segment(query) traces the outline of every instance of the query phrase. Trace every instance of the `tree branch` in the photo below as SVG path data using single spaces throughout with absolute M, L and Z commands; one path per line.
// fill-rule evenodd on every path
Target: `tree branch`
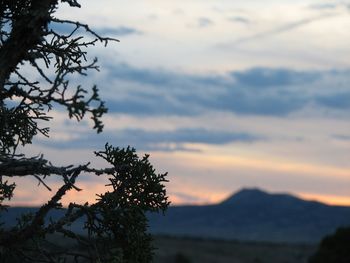
M 18 16 L 12 26 L 11 35 L 0 48 L 0 99 L 6 81 L 19 63 L 28 55 L 28 51 L 32 49 L 42 41 L 44 30 L 47 26 L 50 20 L 50 10 L 57 5 L 57 0 L 32 0 L 29 9 L 22 11 L 27 13 Z

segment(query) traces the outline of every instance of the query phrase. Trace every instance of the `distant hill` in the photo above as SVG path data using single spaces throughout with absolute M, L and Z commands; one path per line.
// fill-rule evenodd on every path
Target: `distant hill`
M 303 200 L 288 194 L 272 194 L 256 189 L 242 189 L 219 204 L 198 206 L 173 206 L 168 209 L 164 216 L 160 214 L 149 214 L 150 231 L 155 234 L 207 238 L 227 239 L 232 240 L 300 243 L 316 243 L 324 236 L 333 232 L 340 226 L 350 226 L 350 207 L 332 206 L 317 202 Z M 36 208 L 13 207 L 1 215 L 0 221 L 4 221 L 7 226 L 14 225 L 19 214 L 26 212 L 35 212 Z M 78 232 L 82 231 L 83 219 L 72 225 L 71 229 Z M 57 218 L 66 211 L 60 210 L 49 214 L 53 219 Z
M 270 194 L 258 189 L 243 189 L 230 197 L 221 203 L 215 205 L 195 206 L 178 206 L 170 207 L 164 216 L 158 215 L 150 215 L 150 228 L 153 233 L 170 235 L 211 238 L 232 239 L 251 241 L 290 242 L 297 242 L 312 243 L 317 242 L 326 235 L 333 232 L 338 226 L 350 226 L 350 207 L 332 206 L 327 205 L 317 202 L 303 200 L 288 194 Z

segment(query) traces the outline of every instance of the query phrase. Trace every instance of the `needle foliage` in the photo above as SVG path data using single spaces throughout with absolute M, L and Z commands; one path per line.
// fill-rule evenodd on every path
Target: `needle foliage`
M 108 110 L 99 95 L 99 89 L 95 86 L 90 87 L 74 86 L 71 82 L 72 76 L 84 76 L 92 70 L 98 70 L 97 59 L 89 60 L 87 50 L 99 42 L 105 45 L 111 41 L 119 40 L 100 36 L 87 25 L 76 21 L 62 20 L 54 14 L 63 4 L 73 8 L 81 8 L 77 0 L 0 0 L 0 218 L 5 217 L 11 203 L 11 199 L 16 193 L 16 187 L 23 177 L 31 177 L 39 182 L 39 187 L 44 187 L 46 191 L 51 191 L 51 198 L 34 213 L 22 215 L 15 227 L 0 226 L 0 262 L 152 262 L 152 252 L 151 237 L 147 232 L 146 212 L 162 212 L 166 210 L 168 202 L 164 185 L 166 181 L 166 174 L 158 174 L 150 163 L 148 154 L 140 158 L 133 148 L 117 148 L 107 143 L 103 149 L 95 152 L 96 158 L 102 158 L 106 163 L 106 168 L 94 168 L 90 164 L 62 166 L 54 165 L 42 155 L 38 156 L 27 156 L 19 152 L 19 146 L 24 147 L 33 142 L 33 138 L 40 134 L 48 137 L 51 118 L 47 113 L 56 109 L 65 109 L 68 118 L 73 118 L 79 121 L 89 115 L 97 133 L 103 132 L 103 124 L 101 118 Z M 71 203 L 64 209 L 60 200 L 70 191 L 79 191 L 78 178 L 87 174 L 108 177 L 109 183 L 106 187 L 106 192 L 98 195 L 95 203 Z M 54 192 L 46 179 L 53 176 L 61 177 L 61 186 Z M 71 230 L 70 226 L 79 220 L 84 222 L 83 227 L 85 234 L 79 234 Z M 50 236 L 63 237 L 65 245 L 50 241 Z M 57 29 L 60 25 L 69 25 L 72 31 L 63 33 Z M 60 209 L 59 218 L 49 219 L 49 215 Z

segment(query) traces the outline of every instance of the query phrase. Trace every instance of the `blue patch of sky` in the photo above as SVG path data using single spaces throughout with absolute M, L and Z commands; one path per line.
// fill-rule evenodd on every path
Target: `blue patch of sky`
M 123 36 L 135 34 L 142 34 L 142 32 L 136 29 L 136 28 L 124 26 L 117 26 L 113 27 L 108 27 L 94 28 L 90 28 L 100 35 L 105 36 L 103 35 L 110 36 Z M 61 34 L 69 34 L 75 30 L 76 26 L 72 24 L 68 23 L 62 23 L 52 22 L 49 26 L 49 28 Z M 81 34 L 86 32 L 86 31 L 82 26 L 79 30 L 78 28 L 77 34 Z

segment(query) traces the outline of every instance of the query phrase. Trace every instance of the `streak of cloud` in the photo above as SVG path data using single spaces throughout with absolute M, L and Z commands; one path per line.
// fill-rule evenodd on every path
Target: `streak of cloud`
M 122 36 L 136 34 L 141 34 L 143 33 L 135 28 L 123 26 L 118 26 L 120 27 L 109 27 L 99 28 L 96 30 L 99 34 L 104 35 L 118 36 Z
M 236 16 L 228 18 L 229 21 L 236 23 L 246 24 L 250 24 L 252 22 L 249 19 L 241 16 Z
M 335 3 L 322 3 L 320 4 L 314 4 L 309 6 L 310 9 L 322 10 L 329 9 L 334 9 L 339 5 Z
M 323 14 L 315 17 L 302 19 L 294 22 L 288 23 L 272 29 L 254 34 L 250 36 L 240 38 L 235 41 L 230 43 L 225 43 L 216 45 L 220 48 L 230 47 L 230 48 L 238 46 L 245 43 L 266 38 L 287 32 L 312 23 L 316 21 L 323 20 L 332 17 L 336 16 L 336 14 L 332 13 L 326 13 L 328 14 Z
M 98 137 L 91 133 L 81 134 L 79 138 L 75 138 L 69 141 L 62 141 L 59 143 L 44 140 L 40 142 L 44 145 L 52 146 L 63 149 L 88 148 L 96 148 L 111 140 L 119 145 L 123 145 L 125 146 L 132 145 L 140 150 L 173 151 L 196 151 L 196 149 L 192 149 L 185 146 L 187 143 L 192 144 L 196 143 L 214 145 L 222 145 L 234 142 L 249 143 L 264 139 L 247 133 L 239 133 L 235 132 L 208 130 L 201 128 L 197 128 L 195 129 L 179 129 L 172 131 L 149 131 L 138 129 L 126 129 L 113 132 L 105 132 Z

